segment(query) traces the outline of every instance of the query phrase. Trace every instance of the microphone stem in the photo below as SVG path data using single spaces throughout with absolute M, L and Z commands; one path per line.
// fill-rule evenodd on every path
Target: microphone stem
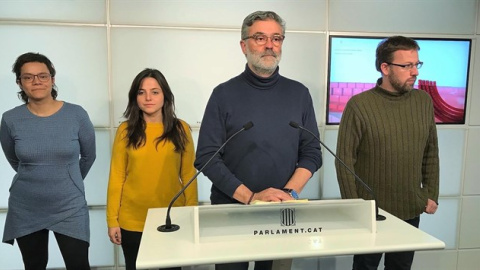
M 207 161 L 185 185 L 173 198 L 170 202 L 167 210 L 166 217 L 166 221 L 164 225 L 158 227 L 157 230 L 161 231 L 162 232 L 170 232 L 175 231 L 179 229 L 179 225 L 172 225 L 170 216 L 170 212 L 174 203 L 178 198 L 186 189 L 197 177 L 203 170 L 211 161 L 224 147 L 231 139 L 241 132 L 249 129 L 253 126 L 253 122 L 248 122 L 248 123 L 244 125 L 242 129 L 241 129 L 236 132 L 225 141 L 220 147 Z
M 319 143 L 333 155 L 336 159 L 338 161 L 354 176 L 357 181 L 361 183 L 364 187 L 372 196 L 374 200 L 375 205 L 376 217 L 377 220 L 384 220 L 385 218 L 384 216 L 380 215 L 379 214 L 379 209 L 377 205 L 377 199 L 375 194 L 372 189 L 353 172 L 341 159 L 336 156 L 333 151 L 328 148 L 314 133 L 307 129 L 301 126 L 297 125 L 300 129 L 307 132 L 315 138 L 316 138 Z
M 170 219 L 170 210 L 173 205 L 173 204 L 178 198 L 185 190 L 196 178 L 211 161 L 229 141 L 239 133 L 245 130 L 245 128 L 243 128 L 239 130 L 226 140 L 224 144 L 212 155 L 209 159 L 186 184 L 173 198 L 170 203 L 168 207 L 167 216 L 168 219 Z

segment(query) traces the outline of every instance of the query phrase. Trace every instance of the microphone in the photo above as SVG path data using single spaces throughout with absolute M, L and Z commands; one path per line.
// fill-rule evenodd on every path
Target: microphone
M 158 227 L 157 230 L 161 232 L 173 232 L 179 230 L 181 226 L 174 224 L 172 224 L 170 216 L 170 211 L 174 203 L 178 198 L 185 190 L 196 178 L 220 151 L 230 140 L 243 131 L 247 130 L 253 127 L 252 121 L 251 121 L 242 126 L 242 128 L 229 137 L 219 148 L 201 168 L 197 172 L 187 183 L 173 198 L 170 203 L 168 207 L 166 216 L 166 220 L 165 224 Z
M 335 154 L 312 132 L 309 130 L 299 125 L 298 123 L 292 121 L 289 123 L 291 127 L 305 131 L 315 138 L 322 146 L 326 149 L 351 173 L 359 183 L 361 183 L 367 191 L 371 194 L 374 199 L 375 206 L 376 212 L 376 220 L 378 221 L 382 221 L 386 219 L 386 217 L 382 215 L 379 215 L 379 208 L 378 208 L 376 196 L 374 192 L 357 174 L 351 169 Z

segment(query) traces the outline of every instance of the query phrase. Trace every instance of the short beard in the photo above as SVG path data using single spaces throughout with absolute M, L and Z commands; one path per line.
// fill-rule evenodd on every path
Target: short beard
M 403 84 L 399 81 L 396 78 L 394 73 L 391 73 L 391 76 L 388 77 L 388 79 L 393 88 L 399 93 L 402 94 L 407 93 L 413 90 L 413 85 L 410 86 L 407 82 L 403 83 Z
M 256 74 L 259 74 L 267 77 L 273 74 L 277 68 L 279 63 L 281 59 L 281 53 L 277 54 L 271 50 L 267 50 L 263 53 L 254 52 L 250 51 L 247 46 L 247 53 L 246 55 L 247 61 L 251 66 L 253 70 Z M 272 55 L 275 59 L 274 63 L 270 64 L 266 64 L 263 60 L 262 62 L 262 57 L 268 55 Z

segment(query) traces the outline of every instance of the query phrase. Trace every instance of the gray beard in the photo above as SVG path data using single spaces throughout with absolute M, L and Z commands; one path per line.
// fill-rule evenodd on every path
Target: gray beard
M 247 50 L 248 54 L 246 55 L 247 61 L 251 66 L 252 70 L 257 74 L 262 76 L 267 77 L 274 73 L 277 68 L 279 63 L 281 59 L 281 54 L 278 54 L 274 57 L 276 58 L 276 62 L 270 65 L 266 65 L 262 60 L 262 56 L 260 54 L 256 54 L 251 52 Z

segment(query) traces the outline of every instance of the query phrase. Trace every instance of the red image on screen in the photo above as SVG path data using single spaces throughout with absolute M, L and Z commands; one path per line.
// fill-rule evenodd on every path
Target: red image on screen
M 431 96 L 434 106 L 435 120 L 437 124 L 465 124 L 465 115 L 467 100 L 471 45 L 472 39 L 440 38 L 429 38 L 420 37 L 414 38 L 420 46 L 419 54 L 420 61 L 424 62 L 417 77 L 417 83 L 414 88 L 427 93 Z M 382 76 L 375 68 L 376 47 L 386 37 L 378 37 L 331 35 L 329 45 L 328 82 L 326 124 L 333 125 L 340 123 L 343 111 L 347 103 L 352 96 L 368 90 L 374 88 L 378 79 Z

